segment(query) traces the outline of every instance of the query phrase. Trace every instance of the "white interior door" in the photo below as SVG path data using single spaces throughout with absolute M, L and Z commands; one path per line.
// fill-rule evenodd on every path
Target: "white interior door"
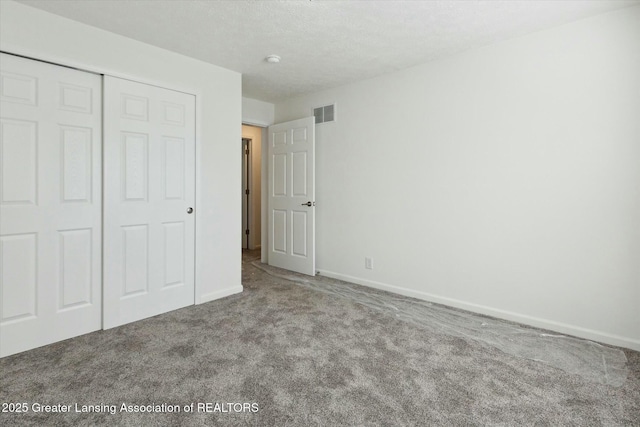
M 269 139 L 268 148 L 268 239 L 269 243 L 268 258 L 269 264 L 275 266 L 309 275 L 315 275 L 315 127 L 314 117 L 301 119 L 274 125 L 268 128 Z
M 104 329 L 109 328 L 194 304 L 195 232 L 195 96 L 126 80 L 105 76 L 104 81 L 105 111 L 104 156 L 105 160 L 104 211 Z
M 101 76 L 0 53 L 1 83 L 0 170 L 0 356 L 5 356 L 100 329 L 102 304 L 101 291 Z

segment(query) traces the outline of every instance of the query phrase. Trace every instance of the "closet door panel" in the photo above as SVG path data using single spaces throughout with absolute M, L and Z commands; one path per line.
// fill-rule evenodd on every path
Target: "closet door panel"
M 105 80 L 105 182 L 104 191 L 105 209 L 104 238 L 105 244 L 104 327 L 109 328 L 194 304 L 195 234 L 195 96 L 171 90 L 107 76 Z
M 102 131 L 101 76 L 1 53 L 0 64 L 0 100 L 1 104 L 0 125 L 0 356 L 5 356 L 100 329 L 102 308 L 101 287 L 101 137 Z

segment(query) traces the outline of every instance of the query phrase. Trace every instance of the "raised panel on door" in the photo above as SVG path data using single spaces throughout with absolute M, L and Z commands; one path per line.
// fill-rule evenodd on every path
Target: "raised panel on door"
M 272 155 L 271 175 L 272 183 L 272 197 L 287 197 L 287 153 L 281 153 Z
M 195 234 L 195 211 L 189 215 L 188 208 L 195 208 L 195 96 L 184 93 L 107 76 L 105 80 L 105 175 L 104 198 L 105 202 L 104 241 L 104 327 L 108 328 L 149 317 L 171 310 L 194 304 Z
M 33 319 L 37 317 L 37 233 L 25 233 L 14 235 L 6 235 L 0 236 L 0 261 L 2 288 L 0 310 L 0 324 L 4 326 L 9 324 L 28 319 Z
M 308 212 L 297 210 L 293 210 L 291 214 L 292 217 L 291 222 L 291 226 L 292 256 L 306 258 L 308 254 L 307 242 Z
M 291 152 L 292 170 L 291 177 L 292 195 L 296 197 L 307 197 L 308 188 L 307 177 L 307 154 L 306 150 L 301 152 Z
M 287 246 L 288 238 L 287 215 L 287 211 L 280 209 L 274 209 L 272 213 L 272 227 L 273 232 L 271 234 L 272 250 L 273 252 L 285 255 L 288 253 Z
M 102 305 L 101 290 L 101 162 L 102 113 L 101 108 L 101 76 L 1 53 L 1 69 L 0 166 L 0 297 L 0 356 L 5 356 L 100 329 Z
M 92 142 L 93 138 L 92 129 L 88 128 L 68 126 L 61 126 L 62 162 L 62 197 L 64 202 L 85 202 L 90 203 L 92 199 Z
M 71 309 L 85 305 L 89 305 L 93 303 L 92 274 L 93 264 L 92 266 L 93 250 L 91 243 L 93 239 L 93 229 L 77 229 L 75 230 L 66 230 L 59 232 L 60 250 L 60 282 L 58 304 L 59 310 Z
M 119 98 L 122 107 L 115 117 L 109 117 L 112 118 L 117 118 L 135 120 L 147 122 L 149 117 L 148 111 L 149 107 L 149 99 L 145 96 L 138 96 L 127 93 L 121 93 Z
M 61 83 L 59 86 L 60 93 L 59 100 L 59 109 L 90 114 L 92 113 L 92 103 L 93 91 L 89 88 L 67 83 Z
M 121 131 L 122 153 L 122 163 L 121 174 L 122 188 L 122 199 L 127 202 L 136 201 L 146 201 L 148 190 L 148 143 L 149 135 L 144 133 L 138 133 Z
M 1 82 L 0 87 L 1 88 L 0 99 L 3 102 L 23 104 L 35 106 L 37 104 L 38 84 L 38 78 L 29 74 L 31 71 L 22 67 L 19 71 L 15 72 L 8 71 L 8 69 L 3 68 L 0 75 Z M 14 67 L 13 64 L 9 66 Z
M 269 248 L 267 257 L 269 264 L 290 270 L 310 275 L 315 275 L 315 193 L 314 159 L 315 155 L 314 121 L 313 117 L 272 125 L 269 129 L 268 157 L 269 161 L 268 232 Z
M 0 173 L 0 204 L 5 205 L 16 204 L 37 205 L 38 176 L 37 165 L 37 131 L 38 125 L 37 121 L 11 119 L 2 117 L 0 121 L 0 141 L 1 165 L 2 169 Z
M 163 228 L 164 271 L 163 288 L 185 285 L 185 222 L 171 222 L 162 224 Z
M 164 198 L 168 200 L 172 199 L 177 200 L 183 200 L 185 189 L 185 159 L 186 143 L 184 138 L 168 137 L 163 137 L 164 149 L 164 154 L 163 161 L 164 169 L 162 172 L 164 183 Z
M 140 225 L 122 226 L 122 239 L 120 247 L 122 250 L 122 262 L 123 270 L 121 288 L 120 293 L 122 298 L 128 298 L 148 293 L 149 288 L 149 228 L 146 224 Z
M 162 124 L 178 126 L 181 127 L 185 127 L 185 105 L 168 102 L 161 102 L 161 115 Z

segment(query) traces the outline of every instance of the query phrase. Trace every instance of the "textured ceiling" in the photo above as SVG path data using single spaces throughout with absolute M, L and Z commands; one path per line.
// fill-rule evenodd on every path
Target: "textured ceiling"
M 467 50 L 623 7 L 640 4 L 640 0 L 520 1 L 309 1 L 305 0 L 293 1 L 135 0 L 18 0 L 23 3 L 78 21 L 243 73 L 243 96 L 274 102 L 280 99 L 337 86 L 406 68 Z M 274 66 L 263 60 L 268 53 L 282 56 L 282 62 Z

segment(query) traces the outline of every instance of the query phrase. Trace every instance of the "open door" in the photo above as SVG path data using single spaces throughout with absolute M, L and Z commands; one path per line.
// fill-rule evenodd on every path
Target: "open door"
M 315 275 L 315 129 L 314 116 L 302 119 L 273 125 L 268 128 L 268 258 L 270 265 L 309 275 Z

